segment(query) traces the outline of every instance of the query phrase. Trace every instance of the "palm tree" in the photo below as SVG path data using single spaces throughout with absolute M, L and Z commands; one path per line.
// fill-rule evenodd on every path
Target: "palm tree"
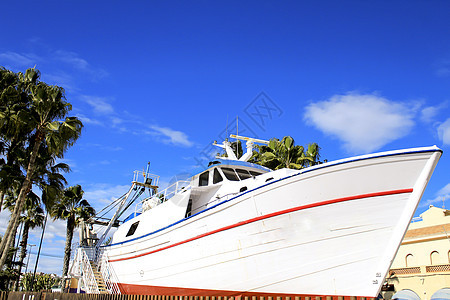
M 20 248 L 20 252 L 18 266 L 18 273 L 20 277 L 23 262 L 27 253 L 27 248 L 29 230 L 34 228 L 38 226 L 42 227 L 44 223 L 44 211 L 40 205 L 41 199 L 32 190 L 26 197 L 22 215 L 20 221 L 23 225 L 22 232 L 22 236 L 21 240 L 19 244 Z M 10 210 L 14 209 L 17 198 L 17 193 L 8 193 L 6 196 L 5 206 Z M 17 290 L 19 286 L 19 278 L 16 282 L 15 290 Z M 46 193 L 43 193 L 44 198 Z
M 44 213 L 43 209 L 39 206 L 34 205 L 26 210 L 26 215 L 22 216 L 22 221 L 24 225 L 23 228 L 22 237 L 21 241 L 19 245 L 21 250 L 19 258 L 19 262 L 18 273 L 20 277 L 20 275 L 24 260 L 27 254 L 27 246 L 29 230 L 34 228 L 38 226 L 42 227 L 44 223 Z M 18 290 L 19 284 L 19 280 L 17 280 L 15 289 Z
M 16 280 L 19 276 L 16 269 L 16 264 L 13 260 L 13 255 L 14 257 L 16 250 L 17 252 L 17 248 L 13 247 L 10 247 L 8 251 L 7 259 L 5 264 L 5 268 L 1 270 L 0 271 L 0 291 L 8 291 L 10 287 L 10 283 Z M 2 240 L 2 238 L 0 235 L 0 240 Z
M 65 101 L 64 90 L 57 86 L 51 86 L 38 81 L 39 73 L 36 69 L 28 69 L 25 74 L 18 73 L 19 80 L 26 88 L 27 95 L 29 100 L 29 111 L 21 111 L 20 119 L 27 120 L 31 130 L 29 135 L 28 146 L 29 158 L 25 178 L 22 183 L 15 207 L 10 219 L 7 229 L 0 245 L 0 253 L 2 253 L 0 260 L 0 269 L 2 268 L 6 260 L 9 247 L 18 227 L 20 217 L 26 196 L 31 190 L 33 175 L 36 169 L 36 161 L 40 148 L 43 143 L 47 145 L 48 153 L 53 157 L 63 157 L 64 153 L 79 137 L 83 126 L 80 120 L 75 117 L 67 117 L 68 112 L 71 110 L 71 105 Z
M 26 82 L 20 80 L 19 76 L 20 75 L 0 67 L 0 152 L 5 157 L 0 160 L 0 209 L 1 211 L 4 196 L 8 189 L 19 182 L 23 182 L 22 173 L 17 163 L 17 157 L 21 155 L 24 151 L 26 142 L 31 131 L 30 122 L 28 122 L 29 106 L 29 100 L 26 89 L 37 80 L 37 73 L 31 74 Z
M 41 200 L 45 207 L 46 211 L 50 211 L 56 200 L 59 199 L 64 190 L 64 189 L 67 184 L 67 179 L 61 174 L 70 172 L 70 167 L 65 163 L 59 162 L 58 164 L 55 159 L 49 152 L 45 144 L 40 147 L 40 152 L 36 159 L 36 168 L 32 180 L 33 185 L 37 186 L 42 191 Z
M 303 146 L 295 145 L 294 139 L 289 136 L 285 136 L 281 141 L 275 138 L 271 139 L 268 145 L 257 146 L 257 150 L 254 150 L 253 154 L 250 160 L 250 162 L 256 163 L 274 170 L 284 168 L 299 169 L 320 163 L 319 146 L 315 143 L 309 144 L 306 152 Z
M 66 241 L 64 253 L 63 270 L 62 274 L 63 278 L 67 276 L 70 257 L 73 234 L 75 227 L 77 227 L 81 220 L 86 220 L 95 215 L 95 211 L 86 200 L 82 199 L 84 193 L 80 185 L 75 185 L 65 189 L 61 198 L 55 205 L 51 213 L 52 217 L 55 219 L 60 219 L 67 220 L 66 235 Z

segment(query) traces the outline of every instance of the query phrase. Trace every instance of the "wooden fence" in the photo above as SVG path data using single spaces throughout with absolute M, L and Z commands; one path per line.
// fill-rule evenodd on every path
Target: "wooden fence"
M 100 294 L 86 294 L 64 293 L 38 292 L 0 292 L 0 300 L 375 300 L 375 298 L 353 297 L 329 297 L 311 297 L 305 296 L 287 297 L 251 296 L 176 296 L 154 295 L 122 295 Z

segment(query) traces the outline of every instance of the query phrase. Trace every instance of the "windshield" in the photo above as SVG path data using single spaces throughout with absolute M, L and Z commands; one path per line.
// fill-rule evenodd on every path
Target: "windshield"
M 253 177 L 252 176 L 248 171 L 241 169 L 236 169 L 236 171 L 242 181 L 243 180 L 249 178 Z
M 239 181 L 239 179 L 238 177 L 232 168 L 222 168 L 222 170 L 226 178 L 231 181 Z

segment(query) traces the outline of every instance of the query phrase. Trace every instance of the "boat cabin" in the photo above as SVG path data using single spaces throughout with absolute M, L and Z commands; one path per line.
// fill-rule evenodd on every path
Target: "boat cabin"
M 221 161 L 217 160 L 213 162 L 213 165 L 203 172 L 193 177 L 191 185 L 195 187 L 209 186 L 222 183 L 224 181 L 241 181 L 250 178 L 252 178 L 267 172 L 270 170 L 261 166 L 245 162 L 240 162 L 236 161 L 228 162 L 223 160 Z
M 192 177 L 191 184 L 191 195 L 188 206 L 186 217 L 199 212 L 211 206 L 228 199 L 251 188 L 254 184 L 252 181 L 258 176 L 270 171 L 270 169 L 254 164 L 242 161 L 228 160 L 214 160 L 207 169 Z

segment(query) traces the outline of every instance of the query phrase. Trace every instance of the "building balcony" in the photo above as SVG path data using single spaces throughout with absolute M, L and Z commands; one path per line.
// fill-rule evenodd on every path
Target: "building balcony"
M 425 266 L 411 267 L 403 268 L 391 269 L 389 272 L 389 277 L 394 276 L 405 276 L 415 274 L 437 273 L 450 273 L 450 264 L 443 264 L 439 265 L 431 265 Z

